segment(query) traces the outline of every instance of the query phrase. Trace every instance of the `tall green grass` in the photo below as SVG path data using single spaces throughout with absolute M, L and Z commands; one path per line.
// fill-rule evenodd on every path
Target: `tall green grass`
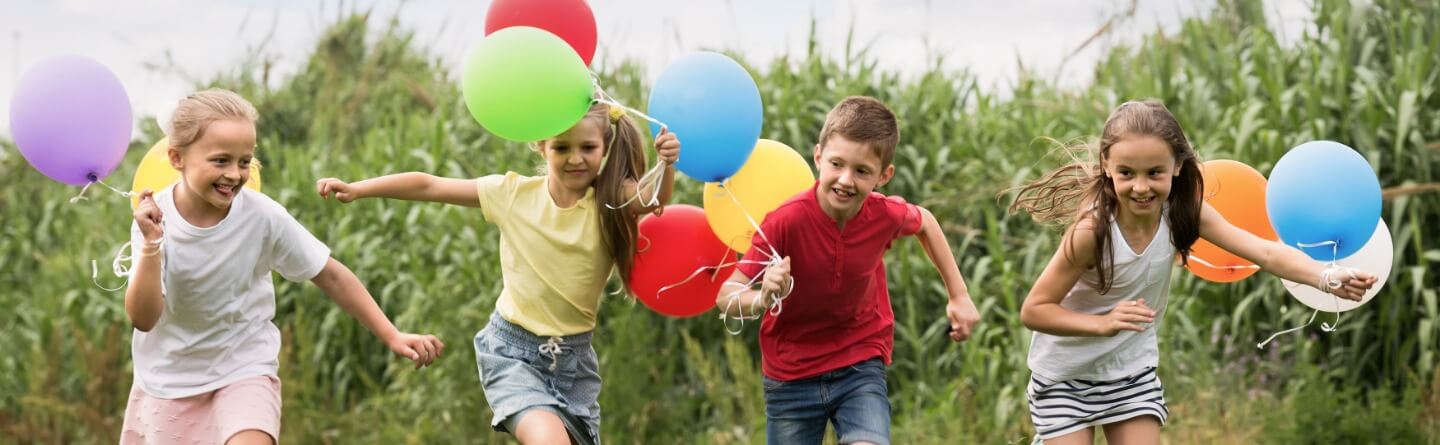
M 895 443 L 1024 443 L 1030 431 L 1024 396 L 1029 333 L 1018 321 L 1019 306 L 1056 244 L 1057 233 L 1004 210 L 1006 189 L 1061 163 L 1041 136 L 1064 140 L 1094 136 L 1111 107 L 1130 98 L 1160 98 L 1176 113 L 1204 159 L 1237 158 L 1266 173 L 1287 148 L 1311 139 L 1337 139 L 1367 156 L 1390 195 L 1383 210 L 1396 240 L 1396 266 L 1385 291 L 1370 304 L 1345 315 L 1339 332 L 1287 335 L 1262 352 L 1251 345 L 1272 332 L 1300 324 L 1310 314 L 1264 274 L 1236 284 L 1209 284 L 1177 269 L 1160 368 L 1174 413 L 1165 436 L 1172 443 L 1329 443 L 1351 441 L 1440 442 L 1440 373 L 1436 373 L 1440 193 L 1417 191 L 1440 181 L 1440 93 L 1440 5 L 1427 1 L 1316 2 L 1314 25 L 1298 41 L 1281 45 L 1255 3 L 1226 0 L 1205 18 L 1187 20 L 1176 33 L 1152 35 L 1132 47 L 1113 48 L 1094 68 L 1094 84 L 1071 90 L 1028 76 L 1006 92 L 986 90 L 968 72 L 933 69 L 912 78 L 885 66 L 866 48 L 849 45 L 841 57 L 827 57 L 813 36 L 806 52 L 758 62 L 732 52 L 753 71 L 766 104 L 764 135 L 809 153 L 828 107 L 846 95 L 873 95 L 893 106 L 903 125 L 895 180 L 881 190 L 923 204 L 942 221 L 985 320 L 968 343 L 952 344 L 944 337 L 943 288 L 917 243 L 901 240 L 887 258 L 897 322 L 891 381 Z M 329 27 L 303 70 L 272 87 L 267 60 L 255 57 L 200 85 L 230 88 L 253 100 L 261 111 L 259 150 L 267 190 L 354 269 L 402 330 L 436 333 L 448 344 L 446 355 L 435 367 L 413 371 L 309 284 L 279 283 L 277 323 L 283 331 L 284 440 L 288 443 L 488 443 L 507 440 L 490 430 L 469 340 L 490 315 L 500 287 L 496 231 L 471 209 L 393 201 L 321 202 L 312 192 L 315 179 L 330 176 L 352 179 L 412 170 L 464 178 L 512 170 L 531 173 L 541 161 L 525 147 L 489 136 L 470 118 L 445 67 L 395 24 L 357 13 Z M 130 216 L 126 201 L 106 195 L 76 206 L 64 202 L 76 190 L 45 180 L 6 141 L 0 157 L 0 250 L 0 352 L 0 443 L 114 443 L 131 380 L 128 326 L 119 292 L 105 292 L 89 284 L 89 259 L 107 260 L 127 234 Z M 670 320 L 622 298 L 607 298 L 596 337 L 603 377 L 604 436 L 612 443 L 741 443 L 762 441 L 764 422 L 755 327 L 730 337 L 712 316 Z M 647 81 L 639 64 L 624 61 L 599 67 L 602 83 L 621 102 L 644 104 Z M 110 182 L 123 184 L 159 131 L 149 126 Z M 681 180 L 674 202 L 699 203 L 700 183 Z

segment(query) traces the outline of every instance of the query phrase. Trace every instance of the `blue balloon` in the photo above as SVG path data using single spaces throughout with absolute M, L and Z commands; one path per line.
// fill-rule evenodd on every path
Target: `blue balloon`
M 763 110 L 760 96 L 754 80 L 744 68 L 727 56 L 711 52 L 701 52 L 686 56 L 673 63 L 661 74 L 651 91 L 648 114 L 667 125 L 682 140 L 682 151 L 676 166 L 678 170 L 695 179 L 707 182 L 719 182 L 731 176 L 743 166 L 759 139 L 763 118 Z M 652 134 L 658 135 L 659 126 L 652 126 Z
M 1350 256 L 1362 248 L 1374 232 L 1380 218 L 1382 202 L 1380 185 L 1372 168 L 1360 154 L 1348 146 L 1333 141 L 1311 141 L 1293 148 L 1282 157 L 1271 172 L 1266 191 L 1267 214 L 1284 244 L 1299 248 L 1312 258 L 1321 261 L 1333 261 Z M 1321 243 L 1334 240 L 1337 244 L 1302 248 L 1298 245 Z

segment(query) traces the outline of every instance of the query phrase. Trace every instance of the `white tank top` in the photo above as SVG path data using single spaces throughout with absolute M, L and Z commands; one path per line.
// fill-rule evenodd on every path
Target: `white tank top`
M 1114 261 L 1111 290 L 1102 295 L 1092 285 L 1098 282 L 1098 275 L 1095 269 L 1083 271 L 1079 280 L 1060 303 L 1063 308 L 1080 313 L 1098 315 L 1107 313 L 1119 304 L 1144 298 L 1145 304 L 1156 311 L 1155 322 L 1142 332 L 1122 331 L 1112 337 L 1079 337 L 1059 336 L 1037 332 L 1033 335 L 1027 362 L 1032 372 L 1050 380 L 1112 380 L 1124 377 L 1149 367 L 1158 367 L 1157 335 L 1167 305 L 1170 277 L 1176 255 L 1166 217 L 1162 217 L 1153 239 L 1142 252 L 1134 253 L 1115 220 L 1110 221 L 1111 240 L 1110 247 Z

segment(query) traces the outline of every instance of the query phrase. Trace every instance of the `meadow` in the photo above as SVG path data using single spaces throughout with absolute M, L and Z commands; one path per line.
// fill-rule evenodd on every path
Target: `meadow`
M 1318 138 L 1342 141 L 1368 158 L 1386 191 L 1382 215 L 1395 238 L 1395 266 L 1386 288 L 1372 303 L 1343 315 L 1338 332 L 1324 333 L 1315 325 L 1259 349 L 1253 346 L 1271 333 L 1302 324 L 1312 313 L 1288 295 L 1279 280 L 1263 273 L 1235 284 L 1209 283 L 1178 267 L 1163 331 L 1161 371 L 1173 415 L 1163 434 L 1166 443 L 1440 443 L 1440 306 L 1440 91 L 1440 3 L 1425 0 L 1315 1 L 1315 20 L 1297 41 L 1280 42 L 1257 1 L 1221 0 L 1213 12 L 1133 45 L 1111 48 L 1092 69 L 1095 82 L 1075 89 L 1033 72 L 997 91 L 966 71 L 941 68 L 942 53 L 924 73 L 901 75 L 859 42 L 810 41 L 806 51 L 769 60 L 748 60 L 741 49 L 726 52 L 752 70 L 765 104 L 764 136 L 810 153 L 828 108 L 845 95 L 872 95 L 892 105 L 903 125 L 895 180 L 881 190 L 923 205 L 941 220 L 984 320 L 969 342 L 954 345 L 945 336 L 944 289 L 917 242 L 900 240 L 886 258 L 897 329 L 889 379 L 895 443 L 1028 443 L 1031 432 L 1024 394 L 1029 333 L 1019 322 L 1019 306 L 1058 242 L 1059 231 L 1005 211 L 1013 196 L 1007 190 L 1065 161 L 1054 143 L 1095 138 L 1108 111 L 1127 99 L 1163 100 L 1178 118 L 1203 159 L 1238 159 L 1266 174 L 1289 147 Z M 285 443 L 504 443 L 509 437 L 492 432 L 470 341 L 491 314 L 500 286 L 497 231 L 471 209 L 394 201 L 326 202 L 313 192 L 318 177 L 355 179 L 409 170 L 454 177 L 534 171 L 541 159 L 525 146 L 489 135 L 467 113 L 453 74 L 394 20 L 358 11 L 328 27 L 300 72 L 277 79 L 262 48 L 194 88 L 224 87 L 251 99 L 260 110 L 259 149 L 266 193 L 283 204 L 358 274 L 400 329 L 437 334 L 449 347 L 436 366 L 418 371 L 389 351 L 313 286 L 277 280 Z M 91 284 L 91 260 L 100 260 L 102 285 L 121 284 L 106 267 L 131 225 L 129 200 L 91 189 L 91 201 L 69 204 L 77 189 L 47 180 L 6 141 L 0 144 L 0 309 L 0 443 L 115 443 L 131 381 L 130 331 L 121 292 L 107 292 Z M 765 432 L 756 325 L 729 336 L 713 313 L 689 319 L 665 318 L 624 297 L 610 296 L 603 305 L 595 342 L 605 382 L 603 435 L 609 443 L 760 443 Z M 643 106 L 649 81 L 637 61 L 596 61 L 606 90 L 624 103 Z M 145 150 L 162 136 L 149 117 L 110 184 L 127 184 Z M 701 182 L 681 178 L 673 202 L 700 205 Z M 821 50 L 843 45 L 842 57 Z

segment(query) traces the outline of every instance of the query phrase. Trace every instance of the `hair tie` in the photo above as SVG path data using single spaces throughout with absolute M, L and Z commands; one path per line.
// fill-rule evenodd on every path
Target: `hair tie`
M 626 114 L 624 108 L 612 105 L 607 107 L 609 119 L 611 123 L 618 123 L 621 118 Z

